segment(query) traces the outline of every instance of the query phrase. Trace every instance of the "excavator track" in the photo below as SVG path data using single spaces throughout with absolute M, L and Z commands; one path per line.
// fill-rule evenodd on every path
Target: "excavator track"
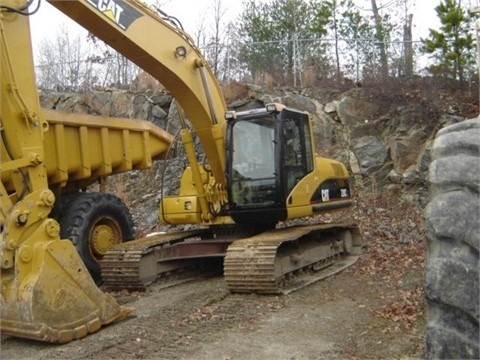
M 160 234 L 116 245 L 105 254 L 101 264 L 103 285 L 106 290 L 117 291 L 126 289 L 132 291 L 145 291 L 148 285 L 164 275 L 170 275 L 208 257 L 224 257 L 224 277 L 229 290 L 233 292 L 276 294 L 286 294 L 329 276 L 353 264 L 359 257 L 361 242 L 361 236 L 357 226 L 350 223 L 308 225 L 274 229 L 260 232 L 225 234 L 212 233 L 211 229 L 204 229 Z
M 171 271 L 179 267 L 177 264 L 166 264 L 159 268 L 156 259 L 155 252 L 178 243 L 193 239 L 197 239 L 209 231 L 205 229 L 176 232 L 155 235 L 120 244 L 113 247 L 104 255 L 101 264 L 101 268 L 103 287 L 111 291 L 118 291 L 126 289 L 133 291 L 144 291 L 149 284 L 153 282 L 163 273 Z
M 358 227 L 349 223 L 320 224 L 271 230 L 246 239 L 238 240 L 231 244 L 224 259 L 224 277 L 230 292 L 251 292 L 269 294 L 285 294 L 301 288 L 335 273 L 355 263 L 359 256 L 361 244 L 361 237 Z

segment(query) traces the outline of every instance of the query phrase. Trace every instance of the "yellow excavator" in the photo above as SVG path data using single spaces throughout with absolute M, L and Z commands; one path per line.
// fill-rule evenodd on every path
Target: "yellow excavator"
M 180 134 L 189 164 L 182 175 L 179 195 L 162 197 L 159 206 L 159 221 L 168 224 L 194 224 L 196 228 L 186 231 L 174 231 L 133 240 L 131 215 L 120 199 L 103 191 L 106 177 L 126 171 L 149 168 L 153 161 L 165 155 L 174 139 L 170 134 L 146 121 L 61 113 L 41 108 L 35 84 L 28 17 L 33 14 L 31 0 L 0 0 L 1 169 L 0 206 L 0 256 L 1 308 L 0 329 L 3 334 L 44 341 L 64 343 L 96 331 L 102 326 L 126 317 L 133 309 L 120 306 L 112 296 L 99 290 L 94 280 L 101 281 L 107 289 L 143 289 L 158 278 L 206 258 L 223 257 L 225 281 L 231 292 L 286 293 L 351 265 L 358 257 L 362 238 L 355 223 L 334 223 L 285 226 L 285 221 L 349 207 L 353 201 L 345 165 L 316 155 L 309 113 L 273 103 L 262 108 L 243 112 L 228 111 L 219 83 L 200 52 L 175 19 L 136 0 L 47 1 L 161 82 L 177 101 L 189 122 L 182 117 Z M 199 139 L 204 157 L 201 162 L 195 148 L 195 135 Z M 100 184 L 100 192 L 85 191 L 94 183 Z

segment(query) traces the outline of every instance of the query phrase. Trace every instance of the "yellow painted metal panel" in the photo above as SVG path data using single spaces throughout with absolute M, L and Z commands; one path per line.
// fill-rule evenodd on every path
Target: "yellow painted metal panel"
M 174 137 L 152 123 L 142 120 L 95 116 L 83 114 L 68 114 L 44 109 L 44 114 L 51 127 L 45 134 L 45 148 L 46 152 L 45 161 L 50 184 L 58 184 L 62 185 L 66 182 L 74 182 L 80 180 L 94 182 L 100 177 L 120 173 L 134 169 L 143 169 L 151 167 L 153 159 L 161 158 L 168 149 Z

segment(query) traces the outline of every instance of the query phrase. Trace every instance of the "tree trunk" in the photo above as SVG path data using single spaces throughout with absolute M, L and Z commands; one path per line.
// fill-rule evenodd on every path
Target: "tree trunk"
M 410 78 L 413 76 L 413 53 L 412 30 L 412 24 L 413 14 L 409 14 L 404 27 L 404 59 L 405 63 L 404 74 L 405 77 Z
M 337 7 L 336 0 L 334 3 L 334 7 L 332 12 L 333 16 L 333 27 L 335 43 L 335 50 L 336 70 L 336 77 L 338 82 L 340 82 L 341 78 L 340 64 L 339 47 L 339 38 L 338 33 L 337 20 L 336 15 Z
M 374 16 L 375 25 L 376 33 L 375 37 L 376 37 L 380 51 L 381 73 L 383 78 L 386 79 L 388 76 L 388 59 L 387 55 L 385 38 L 384 33 L 381 16 L 380 16 L 376 0 L 371 0 L 372 5 L 372 9 Z

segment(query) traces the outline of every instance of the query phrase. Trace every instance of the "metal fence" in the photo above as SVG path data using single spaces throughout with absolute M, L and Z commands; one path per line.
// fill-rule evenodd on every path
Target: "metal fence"
M 221 55 L 219 60 L 223 63 L 219 67 L 218 77 L 223 80 L 256 81 L 256 77 L 268 74 L 279 82 L 290 82 L 290 85 L 298 86 L 307 85 L 312 76 L 327 78 L 339 76 L 355 81 L 360 81 L 367 76 L 373 76 L 380 71 L 380 44 L 374 41 L 339 39 L 295 39 L 253 43 L 226 44 L 218 45 L 212 44 L 200 49 L 206 54 L 208 59 L 213 48 L 220 49 Z M 421 53 L 421 41 L 407 42 L 389 42 L 384 44 L 387 52 L 390 76 L 401 77 L 406 75 L 408 52 L 409 47 L 412 52 L 411 56 L 413 75 L 427 75 L 429 66 L 434 63 L 432 55 Z M 247 54 L 252 54 L 260 64 L 249 63 Z
M 315 82 L 320 79 L 338 78 L 361 82 L 365 78 L 378 76 L 381 70 L 380 46 L 378 42 L 367 40 L 335 39 L 285 39 L 275 41 L 251 43 L 208 44 L 200 49 L 216 71 L 217 78 L 225 84 L 233 80 L 259 84 L 286 85 L 300 87 L 314 86 Z M 36 71 L 38 86 L 46 90 L 80 91 L 98 87 L 114 86 L 127 88 L 138 87 L 141 70 L 126 59 L 117 59 L 121 55 L 116 54 L 103 58 L 90 52 L 88 57 L 84 59 L 53 63 L 37 64 Z M 420 52 L 421 42 L 389 42 L 384 44 L 388 58 L 389 75 L 393 77 L 401 77 L 406 75 L 408 52 L 410 47 L 411 53 L 413 75 L 425 76 L 429 74 L 428 67 L 434 63 L 433 56 Z M 467 70 L 472 74 L 476 73 L 476 67 Z M 213 59 L 217 59 L 217 64 L 213 64 Z

